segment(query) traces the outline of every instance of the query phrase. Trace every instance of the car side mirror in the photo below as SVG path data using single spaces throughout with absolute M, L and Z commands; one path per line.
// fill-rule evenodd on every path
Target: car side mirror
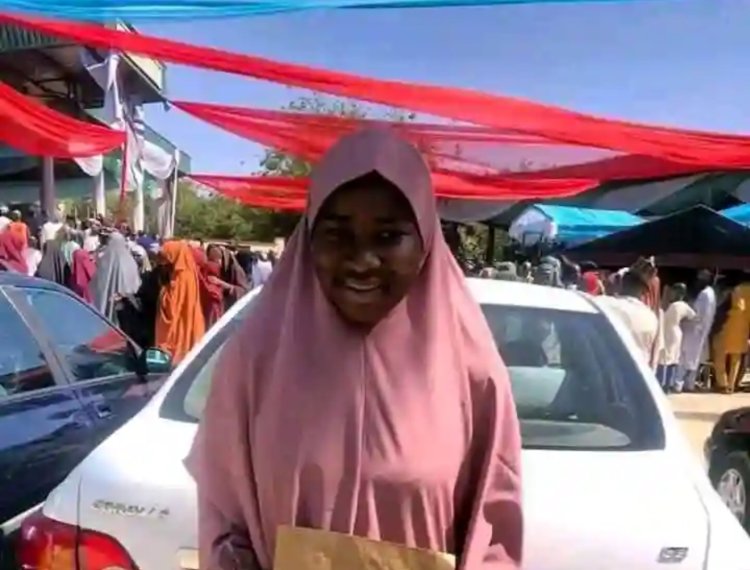
M 150 348 L 142 351 L 138 359 L 139 365 L 139 371 L 142 375 L 157 374 L 164 374 L 169 373 L 172 369 L 172 360 L 170 354 L 158 348 Z

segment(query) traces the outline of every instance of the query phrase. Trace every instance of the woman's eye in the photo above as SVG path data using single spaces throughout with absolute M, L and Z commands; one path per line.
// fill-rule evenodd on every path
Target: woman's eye
M 328 241 L 341 241 L 346 239 L 347 232 L 343 228 L 333 227 L 329 227 L 323 229 L 323 237 Z
M 405 236 L 405 232 L 394 230 L 389 230 L 378 233 L 378 239 L 383 243 L 395 243 L 401 240 Z

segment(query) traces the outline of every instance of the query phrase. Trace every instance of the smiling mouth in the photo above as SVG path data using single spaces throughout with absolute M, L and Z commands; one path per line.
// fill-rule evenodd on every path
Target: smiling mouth
M 351 291 L 355 293 L 371 293 L 376 291 L 380 289 L 380 281 L 367 281 L 345 280 L 343 283 L 344 288 Z

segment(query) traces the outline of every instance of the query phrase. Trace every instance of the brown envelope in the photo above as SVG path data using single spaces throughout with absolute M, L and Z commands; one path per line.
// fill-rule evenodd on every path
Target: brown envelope
M 436 552 L 332 532 L 303 528 L 280 526 L 277 530 L 274 570 L 455 570 L 455 557 L 449 554 Z

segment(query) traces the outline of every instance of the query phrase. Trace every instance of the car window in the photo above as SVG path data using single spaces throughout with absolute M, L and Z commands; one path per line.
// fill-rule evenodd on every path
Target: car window
M 27 303 L 33 308 L 35 315 L 41 322 L 45 333 L 49 338 L 55 349 L 65 360 L 73 376 L 75 382 L 136 372 L 136 356 L 134 348 L 123 334 L 111 325 L 93 309 L 71 295 L 49 290 L 25 288 L 22 292 Z
M 501 355 L 508 369 L 512 392 L 520 422 L 524 449 L 655 449 L 664 446 L 664 434 L 657 410 L 643 377 L 617 333 L 604 316 L 566 311 L 484 304 L 483 310 Z M 161 415 L 185 421 L 198 421 L 202 414 L 216 363 L 234 327 L 228 325 L 213 340 L 187 369 L 165 400 Z
M 0 361 L 0 401 L 9 396 L 54 386 L 55 382 L 51 371 L 36 340 L 20 316 L 4 295 L 0 292 Z
M 485 305 L 483 309 L 501 355 L 508 369 L 514 399 L 521 426 L 524 448 L 599 449 L 650 449 L 663 447 L 663 430 L 656 407 L 643 377 L 619 336 L 604 315 L 497 305 Z

